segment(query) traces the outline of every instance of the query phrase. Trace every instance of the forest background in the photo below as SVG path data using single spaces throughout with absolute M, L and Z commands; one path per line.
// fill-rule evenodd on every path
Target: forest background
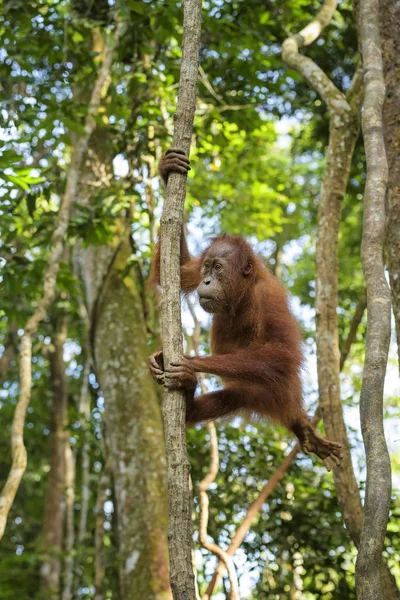
M 147 356 L 160 345 L 157 302 L 146 281 L 162 208 L 162 193 L 156 165 L 171 140 L 179 74 L 182 14 L 180 3 L 124 0 L 120 4 L 121 24 L 115 28 L 112 2 L 10 0 L 2 3 L 0 20 L 1 134 L 0 246 L 1 288 L 0 323 L 0 475 L 2 485 L 11 467 L 10 428 L 19 394 L 18 354 L 23 328 L 40 303 L 61 200 L 71 194 L 71 207 L 57 280 L 57 293 L 33 340 L 33 383 L 24 431 L 28 465 L 9 515 L 0 550 L 0 599 L 169 599 L 166 529 L 167 516 L 165 466 L 160 408 L 161 397 L 147 370 Z M 335 134 L 351 136 L 338 163 L 344 183 L 339 242 L 337 329 L 341 359 L 341 395 L 331 415 L 322 414 L 328 436 L 333 417 L 343 410 L 353 462 L 345 464 L 343 478 L 327 473 L 321 462 L 295 453 L 286 465 L 294 440 L 279 427 L 237 420 L 216 425 L 220 465 L 209 491 L 208 535 L 226 550 L 253 502 L 251 528 L 233 559 L 243 599 L 354 599 L 354 565 L 359 533 L 358 504 L 348 504 L 356 486 L 364 495 L 365 459 L 360 433 L 358 403 L 365 345 L 365 289 L 360 257 L 366 164 L 362 139 L 358 136 L 361 93 L 357 36 L 352 4 L 342 1 L 322 35 L 302 51 L 327 74 L 332 85 L 323 97 L 281 53 L 283 40 L 306 25 L 321 7 L 317 1 L 204 1 L 200 74 L 186 208 L 190 247 L 199 253 L 208 237 L 224 231 L 245 236 L 291 293 L 293 309 L 303 328 L 306 363 L 304 371 L 305 404 L 312 415 L 320 402 L 324 414 L 324 380 L 317 381 L 317 362 L 330 358 L 316 342 L 316 272 L 335 288 L 336 271 L 321 264 L 315 254 L 322 181 L 327 172 L 326 156 Z M 400 234 L 400 221 L 387 233 L 387 252 L 395 316 L 385 391 L 385 425 L 392 462 L 394 487 L 384 558 L 400 586 L 399 389 L 396 335 L 400 330 L 399 270 L 394 249 Z M 197 491 L 215 453 L 215 429 L 198 427 L 188 430 L 188 448 L 192 471 L 194 503 L 194 559 L 201 596 L 207 594 L 218 559 L 204 547 L 198 523 L 202 497 Z M 208 352 L 208 317 L 190 300 L 183 306 L 185 349 Z M 348 102 L 349 111 L 335 130 L 329 93 L 334 89 Z M 332 213 L 324 240 L 334 239 L 337 213 Z M 229 594 L 229 578 L 225 575 L 217 586 L 220 599 Z M 387 57 L 396 78 L 400 79 L 400 62 Z M 387 583 L 387 598 L 397 598 L 394 582 Z M 275 472 L 284 463 L 287 472 Z M 393 134 L 392 147 L 400 142 Z

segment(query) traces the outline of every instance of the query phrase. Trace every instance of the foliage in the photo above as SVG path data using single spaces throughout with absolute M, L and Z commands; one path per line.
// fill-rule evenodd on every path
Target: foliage
M 68 318 L 68 340 L 65 347 L 70 401 L 68 423 L 77 466 L 75 520 L 77 528 L 81 506 L 81 460 L 84 441 L 90 439 L 90 508 L 85 539 L 75 550 L 74 598 L 93 598 L 95 505 L 104 459 L 101 441 L 104 404 L 94 373 L 91 377 L 92 408 L 87 432 L 77 407 L 86 357 L 91 351 L 82 306 L 82 289 L 74 258 L 78 237 L 85 246 L 99 246 L 113 239 L 119 217 L 129 217 L 132 226 L 130 267 L 139 277 L 147 315 L 151 314 L 151 294 L 144 285 L 161 206 L 161 192 L 156 175 L 156 162 L 170 142 L 180 54 L 181 3 L 123 1 L 120 6 L 128 25 L 114 62 L 110 90 L 100 109 L 91 158 L 97 170 L 95 181 L 89 180 L 90 204 L 77 197 L 66 242 L 70 253 L 58 276 L 58 296 L 49 319 L 42 324 L 34 346 L 34 386 L 25 431 L 29 462 L 0 551 L 0 600 L 39 597 L 40 538 L 49 458 L 49 366 L 42 351 L 50 341 L 56 316 L 61 310 Z M 314 257 L 316 214 L 327 135 L 326 109 L 297 73 L 286 69 L 280 58 L 280 42 L 293 30 L 306 23 L 320 3 L 247 0 L 211 1 L 204 3 L 202 66 L 187 207 L 192 246 L 200 246 L 200 238 L 225 230 L 245 235 L 288 286 L 305 333 L 307 354 L 312 368 L 314 350 Z M 1 154 L 0 223 L 0 355 L 9 344 L 9 330 L 22 327 L 39 300 L 54 220 L 64 188 L 72 149 L 80 133 L 99 59 L 97 44 L 99 33 L 106 35 L 114 17 L 109 3 L 6 0 L 2 5 L 0 67 L 4 99 L 0 115 Z M 300 589 L 304 599 L 354 599 L 354 550 L 343 527 L 331 477 L 309 459 L 300 457 L 263 507 L 235 560 L 244 597 L 260 600 L 287 598 Z M 221 467 L 210 495 L 210 535 L 224 547 L 252 501 L 282 459 L 291 441 L 285 432 L 267 424 L 235 422 L 218 426 Z M 341 342 L 346 339 L 354 309 L 363 289 L 360 248 L 365 163 L 361 141 L 357 148 L 343 210 L 340 243 L 339 318 Z M 346 89 L 358 59 L 350 4 L 344 1 L 321 43 L 310 48 L 310 56 Z M 9 428 L 19 389 L 16 356 L 1 381 L 0 404 L 3 427 L 0 433 L 0 474 L 3 482 L 9 466 Z M 118 563 L 114 503 L 109 489 L 104 534 L 107 598 L 119 598 L 117 580 Z M 357 403 L 366 327 L 361 326 L 343 377 L 343 395 L 353 407 Z M 195 489 L 208 466 L 208 442 L 204 428 L 188 430 L 188 443 Z M 393 518 L 388 530 L 387 551 L 393 565 L 400 563 L 397 518 L 400 504 L 397 496 L 393 501 Z M 197 547 L 201 588 L 211 576 L 213 560 Z M 306 404 L 314 404 L 316 382 L 312 372 L 306 379 Z M 114 160 L 114 176 L 107 175 L 103 153 Z M 149 323 L 149 346 L 158 334 Z M 350 428 L 358 429 L 350 410 L 347 415 Z M 355 456 L 361 456 L 357 438 L 353 436 Z M 398 478 L 398 455 L 393 465 Z M 394 397 L 392 415 L 399 404 Z

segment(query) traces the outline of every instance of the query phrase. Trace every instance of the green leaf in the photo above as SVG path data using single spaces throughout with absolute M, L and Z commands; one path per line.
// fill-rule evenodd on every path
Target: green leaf
M 31 218 L 33 218 L 35 209 L 36 209 L 36 203 L 37 195 L 31 193 L 26 196 L 26 200 L 28 211 L 29 214 Z
M 149 13 L 149 9 L 148 5 L 144 4 L 145 3 L 135 1 L 133 0 L 129 0 L 128 3 L 129 8 L 134 12 L 142 15 L 146 15 Z
M 30 189 L 29 186 L 23 178 L 14 175 L 4 174 L 1 176 L 6 180 L 12 183 L 13 183 L 25 191 L 27 191 Z
M 262 13 L 259 19 L 259 21 L 261 25 L 265 25 L 269 23 L 271 19 L 271 17 L 270 12 L 266 11 L 267 12 Z
M 75 31 L 72 36 L 72 38 L 73 42 L 78 43 L 83 41 L 84 39 L 82 35 L 79 32 Z

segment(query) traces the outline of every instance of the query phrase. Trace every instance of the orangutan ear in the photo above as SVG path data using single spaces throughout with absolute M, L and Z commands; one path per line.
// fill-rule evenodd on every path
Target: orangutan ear
M 245 276 L 251 274 L 253 269 L 253 265 L 252 262 L 249 261 L 244 269 L 243 273 L 244 273 Z

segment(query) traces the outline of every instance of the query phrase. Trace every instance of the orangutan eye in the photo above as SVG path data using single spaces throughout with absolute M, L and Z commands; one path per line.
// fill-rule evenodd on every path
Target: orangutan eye
M 214 268 L 218 271 L 222 269 L 222 265 L 219 263 L 217 263 Z

